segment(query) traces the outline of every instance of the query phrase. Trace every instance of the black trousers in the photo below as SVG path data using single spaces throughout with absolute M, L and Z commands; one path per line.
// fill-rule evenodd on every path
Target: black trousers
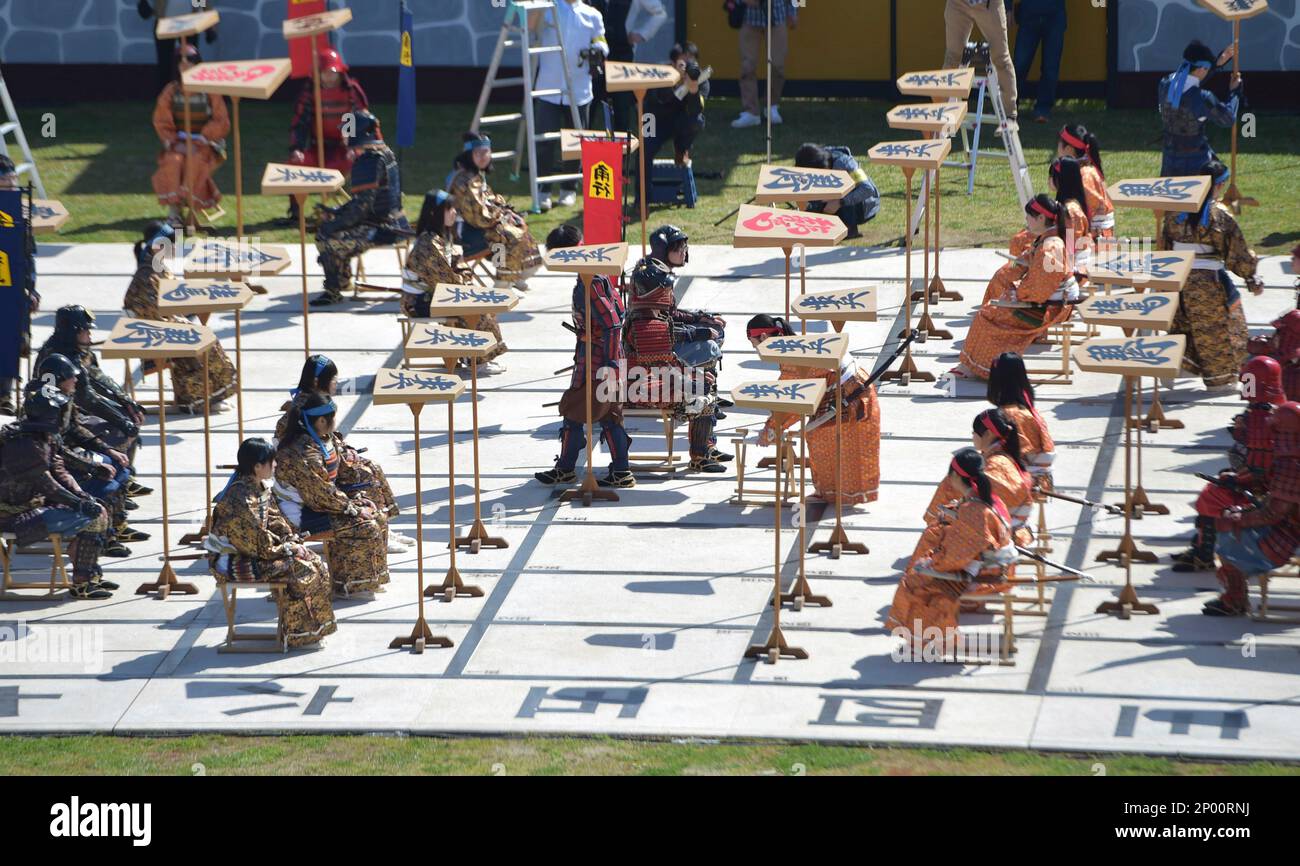
M 541 99 L 534 99 L 533 104 L 537 133 L 556 132 L 569 127 L 572 122 L 569 106 L 551 103 Z M 537 149 L 538 175 L 542 176 L 569 172 L 564 169 L 559 157 L 560 142 L 556 141 L 538 142 Z M 578 107 L 581 128 L 588 129 L 591 103 Z M 565 190 L 578 191 L 578 181 L 568 181 L 560 184 L 549 184 L 551 190 Z M 578 173 L 581 168 L 575 168 L 572 173 Z

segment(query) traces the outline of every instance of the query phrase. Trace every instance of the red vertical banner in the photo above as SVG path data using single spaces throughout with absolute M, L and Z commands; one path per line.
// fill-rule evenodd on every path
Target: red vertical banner
M 623 236 L 623 217 L 622 213 L 623 183 L 622 171 L 624 144 L 619 140 L 583 139 L 581 144 L 583 173 L 583 244 L 619 243 Z
M 291 78 L 310 78 L 312 74 L 312 54 L 313 46 L 318 51 L 329 44 L 328 34 L 322 34 L 313 38 L 302 38 L 289 40 L 290 57 L 292 64 Z M 293 19 L 321 13 L 327 11 L 327 0 L 288 0 L 286 19 Z

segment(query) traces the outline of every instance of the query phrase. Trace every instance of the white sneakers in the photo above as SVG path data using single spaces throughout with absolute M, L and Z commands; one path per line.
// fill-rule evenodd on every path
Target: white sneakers
M 559 201 L 560 206 L 565 207 L 573 206 L 576 202 L 577 198 L 576 192 L 570 190 L 566 190 L 561 195 Z
M 481 376 L 489 376 L 502 374 L 506 371 L 506 367 L 502 364 L 496 361 L 489 361 L 478 365 L 478 374 Z
M 388 533 L 387 546 L 387 553 L 402 553 L 406 552 L 408 548 L 413 546 L 417 543 L 414 539 L 396 532 L 391 531 Z
M 540 197 L 539 204 L 539 211 L 544 213 L 552 209 L 553 205 L 551 196 L 548 194 L 544 194 Z
M 778 125 L 782 124 L 783 120 L 779 111 L 779 107 L 774 105 L 770 109 L 770 117 L 773 125 Z
M 748 128 L 758 126 L 763 123 L 763 118 L 759 115 L 746 111 L 742 111 L 738 117 L 731 123 L 731 127 L 737 129 Z M 773 125 L 779 125 L 783 123 L 783 119 L 777 106 L 770 107 L 770 117 Z

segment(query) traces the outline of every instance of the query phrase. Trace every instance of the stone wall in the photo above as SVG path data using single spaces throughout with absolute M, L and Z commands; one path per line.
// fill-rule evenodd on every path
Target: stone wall
M 0 63 L 74 63 L 153 64 L 155 55 L 151 25 L 138 16 L 136 0 L 0 0 Z M 407 0 L 415 21 L 413 48 L 418 66 L 487 66 L 495 46 L 505 11 L 490 0 Z M 205 60 L 287 56 L 287 47 L 280 34 L 287 0 L 207 0 L 207 7 L 221 12 L 217 42 L 202 45 Z M 339 33 L 338 44 L 349 63 L 362 66 L 396 65 L 398 53 L 397 22 L 399 0 L 352 0 L 353 21 Z M 640 48 L 641 56 L 658 61 L 665 58 L 673 40 L 673 22 L 667 22 L 649 45 Z M 191 11 L 189 0 L 169 0 L 175 14 Z
M 1168 72 L 1179 65 L 1183 48 L 1193 39 L 1199 39 L 1217 50 L 1231 43 L 1232 25 L 1190 0 L 1122 0 L 1118 6 L 1119 28 L 1117 67 L 1120 72 Z M 1243 22 L 1241 28 L 1242 70 L 1279 71 L 1300 71 L 1300 14 L 1298 0 L 1268 0 L 1268 11 Z

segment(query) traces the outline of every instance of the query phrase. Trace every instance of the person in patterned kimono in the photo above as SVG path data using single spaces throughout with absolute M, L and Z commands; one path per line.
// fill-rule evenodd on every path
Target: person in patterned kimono
M 1002 293 L 981 307 L 970 328 L 961 353 L 959 365 L 949 372 L 955 377 L 987 379 L 993 359 L 1006 351 L 1021 354 L 1051 326 L 1068 320 L 1079 295 L 1078 283 L 1072 269 L 1066 243 L 1069 215 L 1058 202 L 1040 193 L 1025 206 L 1026 226 L 1034 240 L 1022 255 L 1027 261 L 1019 280 L 1005 279 L 1006 266 L 992 279 L 1003 282 Z
M 1216 481 L 1207 483 L 1195 502 L 1195 534 L 1188 549 L 1172 556 L 1175 572 L 1213 571 L 1216 540 L 1216 520 L 1229 510 L 1246 507 L 1255 498 L 1266 493 L 1268 471 L 1274 458 L 1273 429 L 1270 422 L 1276 406 L 1288 400 L 1282 386 L 1282 370 L 1276 359 L 1265 356 L 1256 356 L 1247 361 L 1241 370 L 1242 400 L 1248 401 L 1247 410 L 1235 416 L 1229 430 L 1234 442 L 1228 453 L 1230 468 L 1220 471 Z
M 263 438 L 249 438 L 238 448 L 237 467 L 223 491 L 216 497 L 211 528 L 204 542 L 209 553 L 209 565 L 216 580 L 237 587 L 240 580 L 284 583 L 284 591 L 276 594 L 280 627 L 289 648 L 315 644 L 338 629 L 332 609 L 330 571 L 318 555 L 306 547 L 301 538 L 285 518 L 267 484 L 274 476 L 277 449 Z
M 158 270 L 163 254 L 175 241 L 175 231 L 169 224 L 155 221 L 145 227 L 142 240 L 135 244 L 134 251 L 137 267 L 123 299 L 123 309 L 135 318 L 159 321 L 190 322 L 188 318 L 161 314 L 158 307 L 161 280 L 172 276 L 165 268 Z M 199 358 L 177 358 L 168 360 L 175 400 L 186 411 L 197 414 L 204 409 L 204 360 Z M 206 352 L 209 411 L 215 413 L 229 411 L 229 406 L 223 399 L 234 393 L 237 375 L 234 366 L 218 342 Z M 152 363 L 146 363 L 145 370 L 148 374 L 156 368 Z
M 1073 158 L 1078 161 L 1081 170 L 1085 194 L 1085 206 L 1090 216 L 1093 239 L 1114 238 L 1115 210 L 1106 187 L 1098 140 L 1095 135 L 1079 124 L 1066 124 L 1060 131 L 1058 137 L 1057 156 Z
M 205 210 L 214 206 L 222 199 L 212 176 L 226 159 L 225 139 L 231 128 L 224 97 L 200 93 L 183 93 L 180 82 L 181 74 L 202 61 L 196 46 L 181 39 L 177 44 L 177 72 L 175 80 L 167 84 L 157 98 L 153 115 L 153 126 L 162 146 L 152 184 L 159 203 L 168 208 L 168 222 L 176 228 L 183 227 L 182 207 L 189 207 L 192 196 L 193 207 Z M 190 127 L 185 129 L 185 103 L 188 99 Z
M 1226 128 L 1235 124 L 1244 90 L 1240 74 L 1234 72 L 1230 80 L 1227 103 L 1223 103 L 1204 87 L 1211 75 L 1231 61 L 1235 51 L 1234 45 L 1224 49 L 1216 59 L 1212 50 L 1199 41 L 1192 41 L 1185 50 L 1182 63 L 1178 69 L 1161 79 L 1158 86 L 1158 103 L 1163 125 L 1163 153 L 1160 176 L 1186 176 L 1200 173 L 1200 167 L 1217 156 L 1205 132 L 1207 120 Z
M 993 361 L 986 392 L 988 402 L 999 408 L 1005 417 L 1013 423 L 1018 433 L 1020 453 L 1032 478 L 1035 490 L 1051 490 L 1053 483 L 1051 469 L 1056 455 L 1054 442 L 1045 420 L 1036 407 L 1034 390 L 1028 376 L 1023 358 L 1016 353 L 1003 353 Z
M 944 486 L 958 497 L 946 503 L 941 519 L 928 526 L 896 591 L 884 626 L 911 646 L 912 658 L 948 657 L 956 645 L 960 597 L 964 594 L 985 594 L 1006 590 L 1005 576 L 1017 557 L 1012 536 L 1010 515 L 985 472 L 985 460 L 975 448 L 959 450 L 951 461 Z
M 340 485 L 351 490 L 366 491 L 388 520 L 398 516 L 400 510 L 383 469 L 346 443 L 342 433 L 336 430 L 331 433 L 331 443 L 341 457 L 338 476 Z M 281 407 L 285 413 L 276 424 L 275 437 L 276 442 L 283 440 L 289 431 L 292 411 L 305 405 L 308 397 L 314 393 L 331 399 L 338 392 L 338 370 L 331 358 L 317 354 L 308 357 L 303 366 L 298 385 L 290 393 L 291 399 Z M 386 546 L 389 553 L 399 553 L 416 544 L 415 539 L 389 529 Z
M 487 250 L 497 274 L 497 286 L 512 286 L 524 292 L 528 289 L 527 281 L 540 269 L 542 261 L 537 245 L 529 231 L 525 218 L 489 186 L 487 176 L 492 171 L 492 143 L 488 136 L 467 131 L 463 137 L 462 152 L 455 157 L 453 169 L 447 180 L 447 188 L 464 222 L 462 237 L 466 255 L 473 256 Z
M 29 545 L 55 534 L 73 538 L 66 549 L 73 566 L 72 598 L 94 600 L 109 598 L 118 584 L 104 580 L 98 559 L 109 520 L 108 514 L 94 498 L 81 489 L 67 470 L 60 452 L 58 430 L 61 414 L 70 399 L 55 387 L 46 385 L 36 389 L 25 398 L 24 419 L 0 429 L 0 531 L 16 534 L 19 545 Z
M 310 302 L 315 306 L 327 306 L 343 301 L 343 293 L 352 287 L 351 260 L 373 247 L 393 244 L 399 238 L 413 234 L 402 208 L 401 178 L 397 158 L 383 140 L 379 121 L 370 111 L 362 110 L 354 113 L 352 136 L 347 140 L 354 157 L 350 180 L 351 200 L 339 207 L 323 207 L 324 216 L 316 234 L 318 260 L 325 274 L 323 295 Z
M 1216 519 L 1217 541 L 1215 549 L 1221 564 L 1216 574 L 1224 592 L 1203 606 L 1203 613 L 1212 616 L 1241 616 L 1249 613 L 1247 582 L 1250 577 L 1268 573 L 1288 563 L 1300 548 L 1300 404 L 1287 401 L 1275 408 L 1270 419 L 1273 446 L 1272 461 L 1269 469 L 1266 495 L 1256 506 L 1234 508 Z
M 1198 213 L 1166 213 L 1157 242 L 1158 249 L 1195 252 L 1193 268 L 1179 296 L 1179 306 L 1169 333 L 1186 335 L 1187 343 L 1183 367 L 1192 374 L 1200 376 L 1206 389 L 1214 392 L 1235 391 L 1237 374 L 1246 356 L 1248 332 L 1240 294 L 1228 272 L 1234 273 L 1243 279 L 1253 295 L 1263 294 L 1263 281 L 1257 276 L 1258 258 L 1248 245 L 1231 210 L 1217 201 L 1230 177 L 1230 172 L 1219 160 L 1212 160 L 1203 166 L 1199 174 L 1213 177 L 1212 188 Z
M 850 358 L 838 372 L 780 364 L 780 379 L 825 378 L 828 390 L 809 423 L 827 418 L 816 428 L 808 431 L 808 455 L 816 499 L 832 503 L 838 495 L 845 505 L 863 504 L 877 500 L 879 483 L 880 407 L 874 385 L 867 384 L 868 374 L 857 369 Z M 783 318 L 760 314 L 747 323 L 747 336 L 754 349 L 771 336 L 794 336 L 794 331 Z M 775 443 L 777 429 L 784 430 L 796 424 L 800 417 L 787 413 L 773 413 L 765 423 L 758 439 L 760 445 L 769 446 Z M 837 449 L 837 435 L 834 414 L 843 410 L 841 449 Z M 835 405 L 835 384 L 841 377 L 843 402 L 837 411 Z M 843 450 L 844 466 L 837 478 L 837 458 L 839 450 Z
M 407 257 L 403 274 L 402 313 L 411 318 L 427 318 L 433 292 L 438 283 L 472 286 L 474 282 L 470 266 L 465 262 L 455 241 L 455 229 L 460 216 L 448 192 L 436 190 L 426 194 L 416 228 L 416 239 Z M 494 314 L 481 315 L 473 328 L 491 333 L 497 339 L 497 346 L 478 363 L 478 374 L 491 376 L 505 371 L 504 365 L 495 360 L 508 350 Z M 450 327 L 470 328 L 465 318 L 456 317 L 443 321 Z

